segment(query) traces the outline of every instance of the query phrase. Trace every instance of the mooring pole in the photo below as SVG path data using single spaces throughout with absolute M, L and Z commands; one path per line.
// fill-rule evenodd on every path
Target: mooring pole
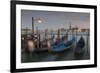
M 34 36 L 34 17 L 32 17 L 32 33 Z
M 27 48 L 27 41 L 28 43 L 27 36 L 27 30 L 28 28 L 26 26 L 25 35 L 25 48 L 27 51 L 28 46 Z
M 89 41 L 89 31 L 87 31 L 87 55 L 88 53 L 88 49 L 89 49 L 88 45 Z

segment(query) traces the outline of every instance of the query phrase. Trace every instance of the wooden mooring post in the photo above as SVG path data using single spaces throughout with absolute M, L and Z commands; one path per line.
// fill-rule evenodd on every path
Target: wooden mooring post
M 87 31 L 87 42 L 86 40 L 87 44 L 86 46 L 88 47 L 86 47 L 87 49 L 87 54 L 89 54 L 89 31 Z

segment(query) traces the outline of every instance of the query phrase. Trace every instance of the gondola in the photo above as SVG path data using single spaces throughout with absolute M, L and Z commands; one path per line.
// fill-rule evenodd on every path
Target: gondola
M 35 52 L 45 52 L 50 50 L 52 52 L 61 52 L 69 49 L 70 47 L 71 49 L 74 44 L 75 46 L 75 42 L 76 40 L 74 36 L 72 39 L 66 42 L 63 41 L 65 40 L 60 41 L 60 43 L 56 45 L 52 45 L 51 48 L 47 48 L 49 47 L 40 49 L 35 50 Z
M 75 45 L 75 42 L 76 40 L 74 36 L 72 39 L 66 42 L 62 41 L 61 43 L 57 45 L 52 47 L 51 51 L 54 52 L 61 52 L 69 49 L 72 48 L 73 45 Z
M 79 40 L 76 45 L 75 52 L 75 56 L 78 56 L 79 54 L 79 56 L 83 54 L 84 54 L 85 41 L 83 37 L 81 35 L 81 38 Z

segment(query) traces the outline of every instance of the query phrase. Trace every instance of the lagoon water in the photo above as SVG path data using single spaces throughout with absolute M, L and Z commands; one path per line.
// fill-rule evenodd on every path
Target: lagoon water
M 75 56 L 74 51 L 75 53 L 75 49 L 74 48 L 70 48 L 70 49 L 63 52 L 58 53 L 54 53 L 50 52 L 49 54 L 49 52 L 45 52 L 35 53 L 33 52 L 31 56 L 29 54 L 23 53 L 21 55 L 21 62 L 23 63 L 36 62 L 40 62 L 55 61 L 63 61 L 78 60 L 86 60 L 90 59 L 90 40 L 89 35 L 88 37 L 86 32 L 84 33 L 79 33 L 75 34 L 77 33 L 70 34 L 72 33 L 68 33 L 68 40 L 72 39 L 73 36 L 76 37 L 76 41 L 77 39 L 76 44 L 78 40 L 79 40 L 81 36 L 83 37 L 85 41 L 85 44 L 84 51 L 85 49 L 84 54 L 77 56 Z M 43 39 L 43 33 L 41 36 L 41 39 Z M 50 36 L 48 33 L 48 37 L 51 37 L 51 33 Z M 62 36 L 61 34 L 61 37 L 65 34 L 64 32 Z M 57 36 L 58 35 L 55 35 L 55 39 Z

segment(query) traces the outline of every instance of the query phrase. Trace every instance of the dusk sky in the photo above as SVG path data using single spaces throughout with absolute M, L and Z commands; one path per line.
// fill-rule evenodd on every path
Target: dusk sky
M 31 29 L 32 27 L 32 17 L 34 17 L 34 19 L 40 18 L 44 21 L 41 23 L 39 23 L 35 21 L 34 23 L 35 29 L 37 27 L 42 30 L 47 29 L 47 28 L 51 30 L 52 29 L 64 28 L 68 29 L 69 27 L 69 23 L 71 23 L 72 27 L 79 26 L 77 27 L 84 28 L 89 28 L 90 26 L 90 14 L 88 13 L 82 13 L 76 12 L 78 13 L 74 12 L 62 12 L 48 11 L 44 11 L 30 10 L 21 10 L 21 20 L 22 18 L 21 22 L 22 28 L 26 28 L 27 27 Z

